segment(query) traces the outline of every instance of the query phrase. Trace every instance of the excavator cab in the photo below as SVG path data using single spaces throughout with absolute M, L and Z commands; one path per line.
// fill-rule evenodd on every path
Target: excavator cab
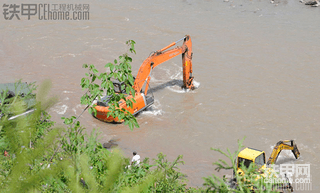
M 126 86 L 124 82 L 121 82 L 117 80 L 112 80 L 112 81 L 114 88 L 115 93 L 121 93 L 125 94 L 126 92 Z M 133 76 L 133 81 L 135 81 L 135 76 Z M 121 89 L 123 85 L 125 86 L 123 87 L 125 88 Z M 134 85 L 129 85 L 132 86 Z
M 144 103 L 144 107 L 139 110 L 138 108 L 134 108 L 134 111 L 131 113 L 134 115 L 138 114 L 140 112 L 150 106 L 154 103 L 154 98 L 153 94 L 151 90 L 150 89 L 146 96 L 145 94 L 144 94 L 142 89 L 141 88 L 140 93 L 137 93 L 135 94 L 140 96 L 135 98 L 137 99 L 135 100 L 139 100 Z M 124 82 L 121 82 L 117 80 L 113 80 L 112 82 L 113 84 L 115 93 L 121 93 L 126 94 L 126 86 Z M 97 101 L 97 105 L 103 107 L 108 107 L 108 101 L 109 103 L 110 96 L 107 95 Z M 123 102 L 124 101 L 119 101 L 119 104 Z M 132 78 L 135 80 L 135 77 Z M 122 87 L 124 88 L 122 89 L 121 89 Z M 109 122 L 108 119 L 107 122 Z M 124 87 L 122 86 L 124 85 Z M 133 86 L 132 84 L 131 86 Z M 111 117 L 110 118 L 111 120 Z
M 241 169 L 242 165 L 247 168 L 249 168 L 250 164 L 254 164 L 258 166 L 259 170 L 267 168 L 266 167 L 265 152 L 263 151 L 252 148 L 247 147 L 238 154 L 237 163 L 237 173 L 241 175 L 242 175 L 244 171 Z
M 112 81 L 113 83 L 115 93 L 126 93 L 126 87 L 123 88 L 125 89 L 121 89 L 122 86 L 125 85 L 123 82 L 116 81 Z

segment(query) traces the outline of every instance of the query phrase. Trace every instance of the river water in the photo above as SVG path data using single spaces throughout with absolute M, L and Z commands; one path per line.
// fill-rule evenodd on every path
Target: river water
M 84 107 L 79 104 L 80 98 L 84 93 L 79 84 L 87 70 L 81 68 L 82 64 L 95 64 L 99 70 L 104 71 L 103 66 L 128 50 L 124 41 L 131 39 L 135 40 L 137 54 L 133 56 L 133 74 L 136 74 L 141 64 L 151 51 L 158 50 L 181 38 L 186 34 L 190 34 L 193 44 L 193 73 L 198 89 L 188 92 L 181 90 L 176 80 L 182 80 L 181 57 L 177 57 L 157 67 L 152 73 L 151 84 L 155 98 L 155 104 L 137 117 L 140 127 L 132 131 L 125 125 L 103 123 L 84 113 L 80 120 L 89 133 L 94 128 L 100 128 L 102 143 L 114 138 L 126 156 L 131 157 L 131 152 L 136 150 L 142 158 L 146 157 L 155 158 L 158 152 L 163 152 L 171 161 L 182 153 L 185 163 L 180 170 L 188 175 L 188 186 L 201 186 L 205 177 L 215 174 L 219 176 L 233 173 L 229 171 L 216 172 L 211 164 L 224 156 L 211 150 L 210 147 L 225 149 L 229 148 L 233 151 L 237 149 L 237 140 L 246 137 L 243 145 L 264 150 L 269 157 L 273 146 L 280 140 L 295 139 L 302 157 L 296 161 L 290 152 L 282 152 L 277 163 L 311 164 L 312 192 L 319 192 L 320 168 L 319 140 L 320 114 L 320 78 L 319 53 L 320 9 L 303 5 L 297 0 L 280 0 L 272 4 L 268 1 L 256 0 L 243 0 L 224 2 L 220 0 L 179 0 L 175 1 L 163 0 L 120 1 L 94 0 L 92 1 L 62 1 L 45 3 L 81 3 L 90 5 L 90 19 L 78 21 L 48 21 L 40 20 L 36 17 L 6 20 L 1 15 L 0 36 L 0 82 L 7 83 L 21 78 L 28 82 L 52 79 L 52 93 L 60 97 L 59 102 L 50 110 L 54 120 L 61 124 L 60 116 L 79 115 Z M 19 4 L 27 2 L 1 0 L 3 4 Z M 46 2 L 36 0 L 31 3 L 41 4 Z

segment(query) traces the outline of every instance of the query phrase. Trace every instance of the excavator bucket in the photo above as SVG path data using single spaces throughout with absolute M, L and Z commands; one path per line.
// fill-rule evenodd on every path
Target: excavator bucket
M 300 153 L 297 147 L 297 146 L 293 140 L 291 140 L 291 145 L 293 148 L 292 152 L 294 155 L 297 160 L 300 156 Z

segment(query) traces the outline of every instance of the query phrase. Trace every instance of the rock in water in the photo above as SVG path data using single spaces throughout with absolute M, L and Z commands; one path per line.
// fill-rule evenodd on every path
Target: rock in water
M 115 140 L 111 140 L 103 144 L 103 147 L 107 149 L 112 149 L 110 148 L 115 147 L 119 145 L 115 143 L 117 142 Z
M 308 1 L 304 4 L 307 5 L 316 5 L 317 3 L 317 1 L 315 0 L 312 0 Z

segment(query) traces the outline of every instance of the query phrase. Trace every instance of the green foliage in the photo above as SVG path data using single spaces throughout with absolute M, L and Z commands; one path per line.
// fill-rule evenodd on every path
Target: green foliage
M 140 183 L 142 179 L 146 177 L 147 175 L 151 173 L 150 169 L 154 166 L 149 164 L 149 159 L 147 158 L 143 160 L 143 162 L 138 166 L 132 165 L 128 170 L 127 168 L 125 172 L 122 176 L 123 179 L 121 185 L 124 187 L 132 187 L 138 183 Z
M 0 88 L 0 117 L 5 116 L 9 116 L 16 113 L 17 112 L 11 112 L 15 109 L 13 108 L 12 108 L 11 104 L 16 102 L 16 100 L 22 100 L 25 102 L 19 104 L 24 105 L 24 108 L 28 109 L 33 108 L 35 95 L 34 96 L 33 92 L 36 88 L 35 83 L 25 84 L 20 81 L 22 80 L 20 80 L 15 83 L 14 84 L 13 88 L 11 88 L 10 92 L 8 88 L 1 90 Z M 15 97 L 8 97 L 10 93 L 15 95 Z
M 152 189 L 156 192 L 185 192 L 187 188 L 186 187 L 185 180 L 185 175 L 180 172 L 178 166 L 180 164 L 184 164 L 184 163 L 181 159 L 184 157 L 180 154 L 172 163 L 167 160 L 165 155 L 161 153 L 157 154 L 158 159 L 154 160 L 157 164 L 157 168 L 159 171 L 163 171 L 163 177 L 159 180 L 158 180 L 154 189 Z
M 179 164 L 183 164 L 182 157 L 181 155 L 176 158 L 173 162 L 169 162 L 166 158 L 166 155 L 159 153 L 156 159 L 153 160 L 154 164 L 150 165 L 148 158 L 144 159 L 140 164 L 140 166 L 133 166 L 125 169 L 125 173 L 122 173 L 119 178 L 116 189 L 115 188 L 116 192 L 178 192 L 196 192 L 196 189 L 186 187 L 186 180 L 185 175 L 180 172 L 178 166 Z
M 125 106 L 132 108 L 133 102 L 137 102 L 132 98 L 126 98 L 130 95 L 135 96 L 135 90 L 133 89 L 134 79 L 132 75 L 131 66 L 132 59 L 127 53 L 125 54 L 118 57 L 120 58 L 114 60 L 114 63 L 109 63 L 105 65 L 109 72 L 104 72 L 99 74 L 99 72 L 93 64 L 84 64 L 83 67 L 88 69 L 90 73 L 85 73 L 86 77 L 81 79 L 81 85 L 82 89 L 87 89 L 87 91 L 81 98 L 81 103 L 89 106 L 88 110 L 90 114 L 94 114 L 96 116 L 97 112 L 95 108 L 96 104 L 92 104 L 95 99 L 101 100 L 105 93 L 109 97 L 107 102 L 110 110 L 106 115 L 114 118 L 118 118 L 119 121 L 123 120 L 125 124 L 129 126 L 131 130 L 132 129 L 139 126 L 136 119 L 129 111 L 119 105 L 123 102 L 127 105 Z M 123 83 L 120 89 L 127 91 L 124 93 L 115 93 L 114 86 L 112 80 L 117 80 L 121 83 Z M 130 40 L 125 43 L 130 46 L 130 53 L 136 53 L 134 46 L 135 42 L 132 40 Z M 101 83 L 96 83 L 98 79 Z
M 49 91 L 50 86 L 50 82 L 45 82 L 39 89 L 35 106 L 35 112 L 26 116 L 22 116 L 12 120 L 8 120 L 9 115 L 3 116 L 0 123 L 0 139 L 4 143 L 0 147 L 2 152 L 7 151 L 8 155 L 0 155 L 0 187 L 3 192 L 21 191 L 26 192 L 32 191 L 49 192 L 159 192 L 176 191 L 185 192 L 186 188 L 184 183 L 180 184 L 180 180 L 184 176 L 178 170 L 177 165 L 183 163 L 180 156 L 172 163 L 168 162 L 163 154 L 159 154 L 155 165 L 150 165 L 148 157 L 137 167 L 126 168 L 130 160 L 123 157 L 119 150 L 114 149 L 112 153 L 101 146 L 98 139 L 99 133 L 95 130 L 89 135 L 85 134 L 85 129 L 74 116 L 67 118 L 63 117 L 64 122 L 68 128 L 54 127 L 54 122 L 50 121 L 50 115 L 46 112 L 47 108 L 51 107 L 56 99 L 46 97 Z M 16 96 L 16 98 L 8 103 L 11 111 L 19 114 L 25 111 L 26 107 L 23 100 Z M 161 191 L 161 187 L 166 187 L 165 191 Z
M 52 128 L 54 126 L 54 122 L 49 119 L 51 119 L 51 115 L 49 115 L 45 110 L 41 111 L 40 119 L 38 120 L 36 120 L 36 124 L 33 138 L 31 142 L 32 143 L 34 143 L 43 136 L 47 134 L 48 130 L 49 132 L 51 127 Z
M 61 131 L 60 129 L 48 130 L 44 136 L 40 137 L 38 131 L 40 131 L 39 122 L 41 119 L 41 113 L 43 110 L 39 101 L 35 106 L 35 110 L 33 113 L 26 116 L 22 116 L 12 120 L 8 121 L 8 115 L 3 116 L 0 123 L 1 131 L 1 137 L 6 139 L 6 145 L 1 147 L 10 153 L 7 156 L 1 155 L 1 164 L 0 169 L 1 177 L 1 188 L 4 192 L 6 191 L 10 192 L 15 191 L 26 191 L 31 190 L 40 184 L 42 178 L 46 176 L 54 174 L 56 172 L 45 169 L 41 170 L 40 161 L 47 161 L 50 155 L 50 151 L 53 147 L 57 138 Z M 10 104 L 10 111 L 19 114 L 25 112 L 26 108 L 25 102 L 17 95 L 16 95 Z M 43 98 L 43 102 L 49 105 L 51 100 Z

